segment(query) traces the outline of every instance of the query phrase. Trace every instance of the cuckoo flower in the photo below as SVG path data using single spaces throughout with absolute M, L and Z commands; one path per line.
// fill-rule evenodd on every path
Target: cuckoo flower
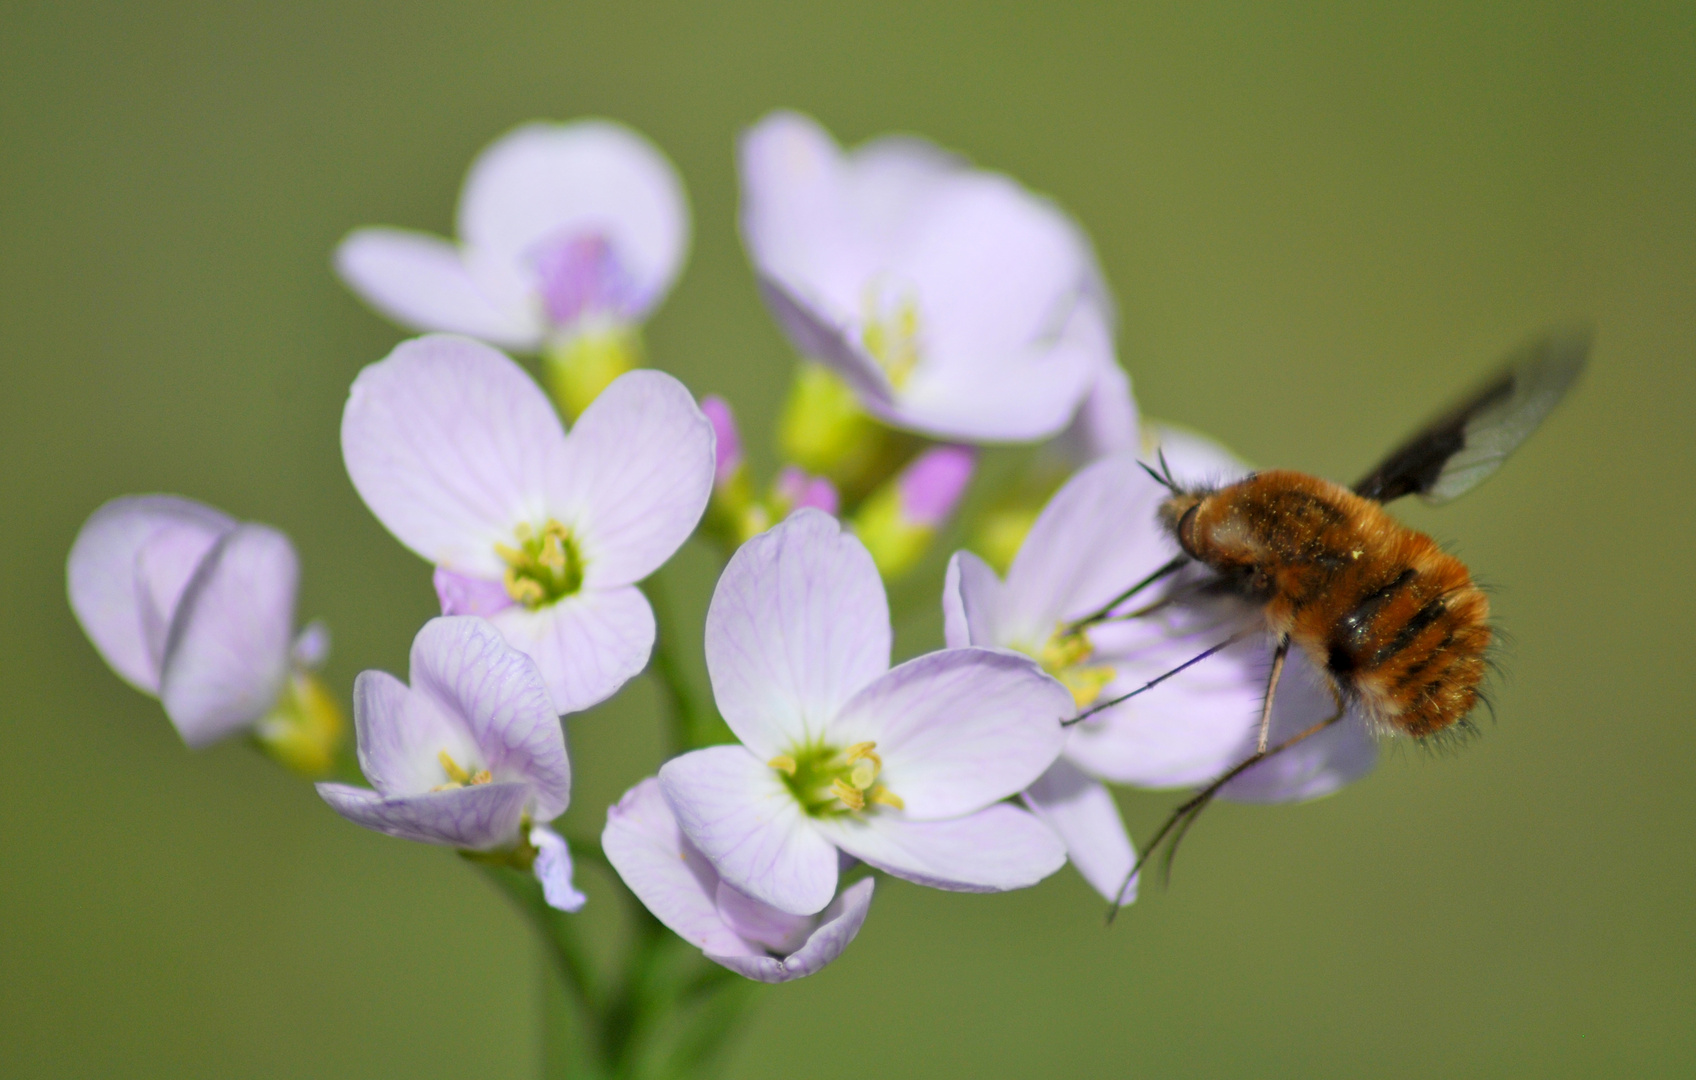
M 584 899 L 572 886 L 570 857 L 563 840 L 545 826 L 569 804 L 571 775 L 563 734 L 541 675 L 530 658 L 506 645 L 492 626 L 480 617 L 460 616 L 431 619 L 416 635 L 410 657 L 410 687 L 385 672 L 363 671 L 355 682 L 354 707 L 360 767 L 375 790 L 336 783 L 319 783 L 318 792 L 333 809 L 358 825 L 395 837 L 504 856 L 505 860 L 533 871 L 541 881 L 549 903 L 564 910 L 577 911 Z
M 337 251 L 336 265 L 345 281 L 380 311 L 411 329 L 462 333 L 521 351 L 544 351 L 564 366 L 573 416 L 613 377 L 635 363 L 636 325 L 664 298 L 679 270 L 688 245 L 689 219 L 681 182 L 665 157 L 644 138 L 622 125 L 598 119 L 564 124 L 529 123 L 505 135 L 479 154 L 466 179 L 458 210 L 459 243 L 410 230 L 364 227 L 347 236 Z
M 82 527 L 68 557 L 67 578 L 70 604 L 85 632 L 114 671 L 136 688 L 161 699 L 168 716 L 188 746 L 199 748 L 242 730 L 252 730 L 266 750 L 291 767 L 308 774 L 327 772 L 345 726 L 339 709 L 310 672 L 327 654 L 328 634 L 316 623 L 297 638 L 292 634 L 299 562 L 289 538 L 267 525 L 239 522 L 203 504 L 174 496 L 152 495 L 117 498 L 98 509 Z
M 971 648 L 932 653 L 889 669 L 891 634 L 885 592 L 866 547 L 820 510 L 805 509 L 739 548 L 718 583 L 707 617 L 706 657 L 718 709 L 741 742 L 683 754 L 660 769 L 659 782 L 684 834 L 730 888 L 794 916 L 822 911 L 837 893 L 839 851 L 901 878 L 945 889 L 995 891 L 1029 886 L 1064 864 L 1064 849 L 1053 833 L 1024 810 L 1000 801 L 1024 789 L 1054 761 L 1063 740 L 1058 720 L 1072 704 L 1064 689 L 1027 658 L 1004 651 Z
M 1071 793 L 1071 827 L 1053 819 L 1091 883 L 1111 897 L 1124 873 L 1093 874 L 1086 863 L 1109 864 L 1130 851 L 1110 800 L 1083 791 L 1078 773 L 1148 787 L 1186 786 L 1209 780 L 1252 753 L 1270 658 L 1270 644 L 1255 629 L 1252 612 L 1232 602 L 1194 595 L 1194 574 L 1148 590 L 1123 607 L 1147 613 L 1098 625 L 1081 634 L 1067 631 L 1068 623 L 1096 609 L 1178 553 L 1176 546 L 1156 523 L 1155 510 L 1167 491 L 1141 468 L 1133 454 L 1120 452 L 1086 467 L 1064 485 L 1040 516 L 1003 581 L 977 557 L 960 551 L 950 564 L 943 600 L 949 645 L 1001 646 L 1031 654 L 1071 690 L 1077 708 L 1116 698 L 1237 633 L 1247 631 L 1244 640 L 1130 701 L 1103 711 L 1070 730 L 1063 757 L 1064 777 L 1049 776 L 1026 796 L 1041 811 L 1051 786 Z M 1344 723 L 1254 768 L 1224 788 L 1224 796 L 1248 802 L 1319 797 L 1364 773 L 1374 763 L 1374 747 L 1362 724 Z M 1315 674 L 1291 657 L 1273 710 L 1273 738 L 1297 732 L 1329 714 L 1331 703 Z M 1163 441 L 1176 475 L 1221 477 L 1241 468 L 1197 436 L 1173 435 Z M 1086 801 L 1100 812 L 1085 814 Z
M 769 115 L 743 136 L 740 152 L 743 238 L 768 304 L 796 347 L 806 356 L 826 363 L 855 390 L 863 408 L 892 426 L 943 439 L 969 441 L 1027 441 L 1051 436 L 1067 424 L 1103 362 L 1111 363 L 1111 319 L 1088 242 L 1066 214 L 1005 176 L 975 169 L 915 138 L 883 138 L 845 154 L 815 122 L 792 112 Z
M 714 476 L 713 429 L 679 381 L 656 370 L 623 374 L 590 406 L 568 436 L 543 393 L 513 361 L 485 344 L 447 335 L 433 335 L 403 343 L 356 378 L 342 421 L 342 446 L 350 478 L 368 506 L 400 541 L 437 566 L 436 582 L 444 613 L 488 616 L 510 644 L 534 658 L 560 713 L 579 711 L 607 697 L 645 666 L 655 634 L 652 611 L 635 583 L 659 567 L 690 535 L 705 508 Z
M 702 949 L 708 958 L 751 979 L 773 984 L 811 975 L 836 958 L 856 936 L 868 911 L 875 883 L 868 878 L 848 887 L 818 915 L 793 915 L 733 890 L 682 832 L 655 778 L 645 779 L 610 809 L 602 840 L 603 851 L 624 882 L 652 913 L 682 938 Z

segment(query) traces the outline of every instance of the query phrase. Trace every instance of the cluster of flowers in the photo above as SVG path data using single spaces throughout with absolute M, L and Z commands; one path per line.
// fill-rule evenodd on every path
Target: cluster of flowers
M 458 242 L 389 227 L 356 230 L 337 252 L 339 273 L 376 308 L 426 335 L 403 343 L 356 378 L 341 423 L 345 467 L 366 505 L 399 541 L 432 564 L 442 612 L 417 633 L 407 683 L 379 671 L 359 674 L 352 693 L 358 764 L 371 787 L 320 782 L 321 797 L 346 819 L 389 835 L 454 848 L 535 873 L 550 905 L 578 910 L 569 845 L 547 826 L 569 806 L 572 773 L 560 718 L 604 701 L 649 664 L 655 615 L 639 585 L 698 531 L 730 554 L 707 614 L 704 649 L 717 711 L 740 744 L 698 747 L 671 759 L 608 810 L 601 850 L 631 891 L 665 924 L 716 962 L 756 980 L 783 981 L 818 971 L 853 940 L 872 902 L 873 870 L 940 889 L 995 892 L 1034 885 L 1069 861 L 1112 903 L 1129 902 L 1133 849 L 1105 782 L 1167 788 L 1207 781 L 1242 759 L 1253 743 L 1268 646 L 1252 636 L 1156 693 L 1064 723 L 1193 657 L 1240 613 L 1172 600 L 1170 584 L 1087 632 L 1067 628 L 1174 555 L 1154 516 L 1163 490 L 1136 462 L 1157 446 L 1179 477 L 1228 476 L 1239 464 L 1204 438 L 1141 424 L 1114 350 L 1114 307 L 1085 234 L 1048 200 L 914 138 L 883 138 L 846 153 L 809 118 L 779 112 L 752 127 L 741 142 L 742 233 L 763 297 L 803 360 L 777 432 L 785 465 L 765 491 L 753 484 L 731 408 L 641 364 L 641 324 L 677 278 L 689 240 L 683 189 L 670 164 L 640 136 L 607 121 L 526 125 L 495 142 L 473 165 L 460 202 Z M 88 520 L 69 555 L 69 599 L 86 632 L 119 676 L 155 696 L 191 747 L 240 731 L 304 774 L 330 773 L 343 727 L 340 709 L 312 673 L 329 647 L 321 627 L 293 634 L 297 559 L 286 536 L 177 497 L 143 496 L 109 502 Z M 985 503 L 942 588 L 947 647 L 893 666 L 885 582 L 913 568 L 955 515 L 983 443 L 1042 443 L 1027 479 Z M 1371 768 L 1374 747 L 1360 726 L 1342 725 L 1235 779 L 1227 797 L 1273 801 L 1322 795 Z M 1324 693 L 1294 658 L 1272 723 L 1291 731 L 1325 711 Z M 496 346 L 541 357 L 544 388 Z

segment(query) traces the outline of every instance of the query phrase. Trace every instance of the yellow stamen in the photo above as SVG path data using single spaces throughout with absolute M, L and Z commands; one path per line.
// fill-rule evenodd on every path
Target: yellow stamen
M 486 769 L 473 774 L 470 780 L 472 786 L 486 784 L 492 782 L 492 775 L 490 771 Z
M 795 776 L 797 769 L 797 763 L 794 758 L 788 755 L 779 755 L 767 761 L 768 766 L 783 772 L 790 776 Z
M 868 795 L 871 802 L 888 806 L 894 809 L 900 810 L 904 809 L 904 802 L 901 798 L 881 784 L 872 788 Z
M 473 782 L 471 775 L 456 762 L 445 749 L 438 752 L 438 760 L 444 771 L 457 786 L 464 785 Z
M 854 788 L 864 791 L 870 787 L 876 778 L 879 770 L 870 760 L 861 760 L 852 767 L 849 776 L 849 781 Z
M 865 805 L 865 798 L 861 791 L 839 779 L 832 781 L 831 790 L 850 810 L 857 811 L 863 810 Z

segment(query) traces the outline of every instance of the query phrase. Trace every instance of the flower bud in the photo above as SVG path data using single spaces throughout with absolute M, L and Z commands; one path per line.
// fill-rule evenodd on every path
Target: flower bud
M 317 677 L 309 671 L 297 670 L 291 677 L 282 695 L 272 710 L 255 724 L 253 731 L 255 741 L 268 756 L 300 775 L 310 778 L 320 778 L 332 773 L 347 730 L 345 715 L 339 704 Z
M 914 566 L 958 504 L 975 470 L 975 453 L 968 447 L 947 445 L 930 448 L 912 461 L 897 477 L 869 495 L 853 518 L 854 530 L 868 548 L 881 573 L 888 577 L 898 576 Z
M 806 363 L 799 368 L 779 421 L 779 447 L 784 458 L 810 473 L 828 478 L 847 501 L 852 502 L 884 481 L 920 443 L 916 437 L 888 429 L 861 409 L 853 390 L 835 373 L 818 363 Z
M 546 382 L 554 402 L 568 421 L 574 422 L 605 388 L 619 376 L 641 365 L 643 351 L 640 330 L 635 324 L 607 320 L 588 320 L 572 333 L 546 346 L 543 355 Z

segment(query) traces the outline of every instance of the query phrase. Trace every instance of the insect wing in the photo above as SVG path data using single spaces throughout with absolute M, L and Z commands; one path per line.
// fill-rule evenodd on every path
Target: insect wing
M 1499 372 L 1473 393 L 1425 427 L 1385 458 L 1372 472 L 1353 486 L 1357 494 L 1383 503 L 1411 494 L 1419 494 L 1430 504 L 1446 503 L 1476 486 L 1499 468 L 1505 459 L 1537 427 L 1569 389 L 1586 365 L 1592 335 L 1587 328 L 1552 332 L 1525 345 L 1509 357 Z

